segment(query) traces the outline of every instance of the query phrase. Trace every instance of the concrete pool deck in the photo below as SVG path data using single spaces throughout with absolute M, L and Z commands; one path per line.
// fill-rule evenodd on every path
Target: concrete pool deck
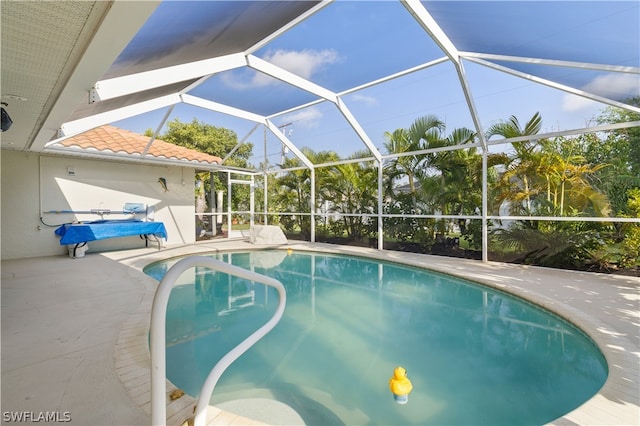
M 162 250 L 145 249 L 100 253 L 87 253 L 86 258 L 74 259 L 62 256 L 2 261 L 1 301 L 2 337 L 2 424 L 10 422 L 10 416 L 35 419 L 42 413 L 53 413 L 61 419 L 70 417 L 72 425 L 142 425 L 150 423 L 149 355 L 147 341 L 151 304 L 157 282 L 144 274 L 141 268 L 154 261 L 181 255 L 227 250 L 265 248 L 242 241 L 217 241 L 185 246 L 168 247 Z M 609 366 L 609 377 L 601 390 L 584 405 L 551 423 L 557 425 L 640 425 L 640 278 L 570 271 L 404 253 L 363 248 L 292 242 L 285 246 L 297 250 L 318 250 L 367 256 L 420 266 L 466 278 L 516 294 L 560 315 L 582 328 L 601 347 Z M 300 424 L 302 420 L 297 414 L 267 401 L 253 400 L 211 408 L 209 424 Z M 192 415 L 194 400 L 185 396 L 169 403 L 167 411 L 169 425 L 178 425 Z M 41 421 L 31 423 L 52 424 Z

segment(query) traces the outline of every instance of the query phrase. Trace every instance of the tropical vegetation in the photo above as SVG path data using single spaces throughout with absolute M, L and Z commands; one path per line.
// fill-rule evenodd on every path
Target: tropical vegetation
M 640 133 L 637 128 L 611 131 L 603 134 L 590 133 L 573 137 L 536 138 L 510 143 L 510 149 L 487 155 L 488 207 L 491 216 L 517 216 L 517 220 L 494 220 L 489 222 L 489 251 L 492 259 L 555 267 L 605 271 L 640 266 L 640 226 L 636 223 L 581 221 L 580 217 L 640 217 Z M 384 246 L 422 252 L 477 257 L 482 241 L 480 214 L 482 206 L 482 156 L 475 131 L 460 127 L 448 132 L 443 121 L 430 114 L 417 119 L 407 127 L 386 132 L 384 147 L 388 154 L 399 154 L 383 164 Z M 377 165 L 371 162 L 350 162 L 316 169 L 315 206 L 329 206 L 331 220 L 316 220 L 317 240 L 336 241 L 354 244 L 370 244 L 377 236 Z M 276 178 L 271 191 L 274 201 L 270 206 L 271 211 L 304 212 L 306 216 L 297 216 L 295 220 L 280 218 L 280 224 L 292 236 L 298 233 L 308 240 L 310 223 L 310 172 L 297 159 L 287 159 L 281 168 L 297 168 Z M 488 140 L 534 136 L 541 131 L 543 120 L 537 112 L 523 124 L 514 116 L 491 125 L 484 136 Z M 597 120 L 601 124 L 638 120 L 630 112 L 608 107 Z M 334 152 L 314 152 L 306 148 L 304 152 L 315 165 L 343 160 Z M 357 152 L 352 158 L 367 157 Z
M 518 138 L 501 150 L 490 148 L 486 156 L 488 214 L 497 219 L 489 221 L 488 245 L 491 259 L 556 267 L 603 271 L 640 267 L 640 225 L 636 222 L 607 222 L 580 218 L 640 217 L 640 131 L 638 127 L 554 138 L 536 138 L 542 129 L 543 117 L 537 112 L 522 124 L 515 115 L 491 125 L 484 136 L 485 140 L 495 141 L 504 138 Z M 482 243 L 481 225 L 483 158 L 478 136 L 473 130 L 465 128 L 447 129 L 444 122 L 433 114 L 415 119 L 408 127 L 386 132 L 384 148 L 389 155 L 382 165 L 382 209 L 385 248 L 478 258 Z M 336 152 L 303 148 L 302 152 L 316 167 L 312 192 L 312 173 L 295 157 L 284 158 L 279 173 L 256 179 L 258 186 L 268 185 L 267 214 L 269 223 L 279 223 L 291 238 L 310 239 L 312 214 L 315 221 L 316 241 L 377 245 L 378 229 L 378 166 L 368 153 L 354 153 L 350 158 L 341 158 Z M 237 147 L 237 137 L 195 121 L 191 123 L 172 122 L 162 139 L 201 150 L 220 156 L 232 152 L 237 166 L 245 166 L 251 151 L 251 145 Z M 601 124 L 640 120 L 640 115 L 610 106 L 595 120 Z M 256 188 L 256 211 L 263 206 L 263 189 Z M 245 194 L 235 192 L 233 209 L 240 207 Z M 212 183 L 226 191 L 224 178 Z M 640 97 L 630 102 L 640 106 Z

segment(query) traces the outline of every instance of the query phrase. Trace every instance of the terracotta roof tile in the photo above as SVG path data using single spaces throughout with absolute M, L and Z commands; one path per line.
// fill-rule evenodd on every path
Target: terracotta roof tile
M 148 137 L 109 125 L 105 125 L 77 135 L 59 142 L 60 146 L 94 151 L 120 153 L 141 156 L 150 140 Z M 220 164 L 222 160 L 218 157 L 156 139 L 147 152 L 147 156 L 158 158 L 184 160 L 212 164 Z

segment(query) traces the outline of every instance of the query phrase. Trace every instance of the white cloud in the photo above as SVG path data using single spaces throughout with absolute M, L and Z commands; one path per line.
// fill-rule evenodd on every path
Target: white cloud
M 574 112 L 578 111 L 585 110 L 592 108 L 596 102 L 592 100 L 575 95 L 569 94 L 565 94 L 563 98 L 562 110 L 566 112 Z
M 286 115 L 285 121 L 294 123 L 294 126 L 299 126 L 305 128 L 314 128 L 318 126 L 323 116 L 323 114 L 319 109 L 312 107 Z
M 252 69 L 244 68 L 246 69 L 236 70 L 222 74 L 221 79 L 226 85 L 235 89 L 242 90 L 253 88 L 266 86 L 277 81 L 269 77 Z
M 640 93 L 640 80 L 637 75 L 627 74 L 612 75 L 600 76 L 581 88 L 584 91 L 615 100 L 621 100 L 631 95 Z M 563 106 L 564 111 L 575 111 L 588 108 L 592 106 L 594 101 L 579 96 L 566 94 L 564 97 Z
M 309 80 L 316 72 L 326 65 L 337 62 L 339 59 L 338 53 L 332 49 L 324 49 L 319 51 L 311 49 L 305 49 L 300 51 L 281 50 L 271 51 L 267 52 L 263 59 L 290 72 Z M 246 89 L 258 87 L 263 87 L 275 83 L 277 80 L 262 73 L 251 70 L 242 70 L 224 74 L 222 78 L 226 84 L 237 89 Z
M 315 50 L 311 49 L 306 49 L 299 51 L 279 49 L 273 52 L 269 51 L 262 59 L 301 77 L 308 79 L 325 65 L 334 63 L 338 61 L 338 53 L 332 49 Z M 242 69 L 223 74 L 222 79 L 225 84 L 236 89 L 248 89 L 256 87 L 263 87 L 278 82 L 274 78 L 251 69 Z
M 336 51 L 332 49 L 325 49 L 318 51 L 311 49 L 305 49 L 301 51 L 289 51 L 280 49 L 273 52 L 268 52 L 263 59 L 271 63 L 295 74 L 306 79 L 312 78 L 310 77 L 325 65 L 334 63 L 338 61 L 338 55 Z
M 363 103 L 368 106 L 374 106 L 379 104 L 378 100 L 372 96 L 368 96 L 356 93 L 350 97 L 351 100 L 355 102 L 359 102 Z

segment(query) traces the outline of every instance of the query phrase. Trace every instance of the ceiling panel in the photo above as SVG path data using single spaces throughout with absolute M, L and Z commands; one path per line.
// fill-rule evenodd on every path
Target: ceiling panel
M 525 74 L 536 76 L 548 81 L 564 85 L 587 93 L 621 102 L 625 102 L 640 95 L 639 75 L 633 73 L 613 72 L 580 68 L 575 68 L 526 63 L 520 63 L 493 61 L 499 65 L 513 69 Z
M 634 1 L 423 1 L 423 4 L 460 51 L 465 51 L 604 64 L 632 66 L 638 67 L 640 63 L 640 2 Z
M 317 96 L 267 75 L 247 68 L 220 73 L 210 78 L 205 82 L 188 93 L 193 95 L 265 116 L 276 114 L 282 111 L 318 100 Z
M 444 56 L 443 52 L 410 15 L 400 2 L 380 1 L 339 1 L 329 5 L 260 49 L 255 55 L 313 82 L 338 92 L 414 67 Z M 411 55 L 398 46 L 411 45 Z
M 317 1 L 164 1 L 157 9 L 105 74 L 104 79 L 161 68 L 244 51 L 274 32 L 294 18 L 316 5 Z

